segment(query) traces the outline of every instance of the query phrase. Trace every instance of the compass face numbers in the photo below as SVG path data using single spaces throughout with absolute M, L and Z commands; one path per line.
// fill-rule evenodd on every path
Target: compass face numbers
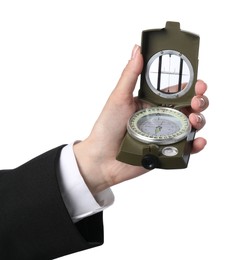
M 193 67 L 187 57 L 179 52 L 174 50 L 162 50 L 151 57 L 147 64 L 146 75 L 146 81 L 151 90 L 157 95 L 167 99 L 171 99 L 180 97 L 184 95 L 189 90 L 192 85 L 194 77 Z
M 171 108 L 161 107 L 151 107 L 139 111 L 134 114 L 130 119 L 127 126 L 127 129 L 130 135 L 135 139 L 144 143 L 153 143 L 157 144 L 162 145 L 170 144 L 178 142 L 183 139 L 189 134 L 191 130 L 191 126 L 188 119 L 184 114 L 177 110 Z

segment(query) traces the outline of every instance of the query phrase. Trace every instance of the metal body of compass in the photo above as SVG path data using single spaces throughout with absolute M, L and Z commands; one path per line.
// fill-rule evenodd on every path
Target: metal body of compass
M 129 164 L 142 166 L 148 169 L 158 168 L 169 169 L 173 169 L 186 168 L 187 166 L 195 133 L 191 126 L 187 117 L 180 110 L 184 107 L 190 106 L 191 100 L 195 92 L 194 88 L 197 75 L 199 40 L 199 36 L 191 33 L 180 30 L 180 24 L 176 22 L 167 22 L 165 28 L 161 29 L 147 30 L 142 32 L 142 52 L 144 60 L 144 66 L 141 78 L 139 97 L 150 104 L 150 107 L 136 112 L 130 119 L 127 126 L 127 132 L 116 159 Z

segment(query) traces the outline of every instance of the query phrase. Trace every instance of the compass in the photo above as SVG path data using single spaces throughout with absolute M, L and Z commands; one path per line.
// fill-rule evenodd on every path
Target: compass
M 181 30 L 179 22 L 167 22 L 165 28 L 159 29 L 146 30 L 142 32 L 142 53 L 144 60 L 144 67 L 141 75 L 140 88 L 138 94 L 139 98 L 150 104 L 150 107 L 136 112 L 129 120 L 127 126 L 127 132 L 124 138 L 117 156 L 117 160 L 133 165 L 142 166 L 148 169 L 158 168 L 169 169 L 179 169 L 187 167 L 192 147 L 192 142 L 195 135 L 195 129 L 193 129 L 186 115 L 181 112 L 182 108 L 190 106 L 192 97 L 195 95 L 195 84 L 197 77 L 198 60 L 199 36 L 195 34 Z

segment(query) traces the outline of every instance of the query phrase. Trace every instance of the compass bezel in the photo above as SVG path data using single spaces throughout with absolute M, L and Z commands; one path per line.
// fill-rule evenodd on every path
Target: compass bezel
M 186 115 L 176 109 L 164 107 L 152 107 L 140 110 L 133 115 L 129 120 L 127 126 L 127 130 L 130 135 L 135 139 L 143 143 L 152 143 L 160 145 L 172 144 L 180 141 L 187 137 L 191 130 L 191 126 L 189 120 Z M 174 122 L 180 126 L 178 131 L 174 133 L 170 134 L 158 135 L 151 135 L 144 132 L 138 127 L 138 123 L 142 118 L 148 116 L 152 115 L 156 115 L 160 116 L 170 117 L 170 122 Z

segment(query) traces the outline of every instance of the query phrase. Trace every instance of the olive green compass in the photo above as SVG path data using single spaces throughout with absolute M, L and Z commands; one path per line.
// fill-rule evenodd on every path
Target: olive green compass
M 140 87 L 138 97 L 150 104 L 150 107 L 136 112 L 128 121 L 127 132 L 124 138 L 117 156 L 117 160 L 133 165 L 142 166 L 148 169 L 160 168 L 165 169 L 179 169 L 187 167 L 192 147 L 192 143 L 195 135 L 195 129 L 193 129 L 186 115 L 181 112 L 182 108 L 190 106 L 192 97 L 195 95 L 195 84 L 197 77 L 198 62 L 199 36 L 189 32 L 181 30 L 179 22 L 172 22 L 168 21 L 165 28 L 160 29 L 144 30 L 142 33 L 142 42 L 141 47 L 144 60 L 144 67 L 141 76 Z

